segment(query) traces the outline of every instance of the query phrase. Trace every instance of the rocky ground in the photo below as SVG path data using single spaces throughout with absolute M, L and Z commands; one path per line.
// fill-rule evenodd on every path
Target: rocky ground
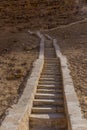
M 3 44 L 0 44 L 0 64 L 0 123 L 4 118 L 7 112 L 7 110 L 12 104 L 17 103 L 17 102 L 21 95 L 26 83 L 27 77 L 30 74 L 32 67 L 33 62 L 38 58 L 39 46 L 39 39 L 35 36 L 31 36 L 26 30 L 24 31 L 23 29 L 23 31 L 17 28 L 6 28 L 6 31 L 2 29 L 0 33 L 2 36 L 0 39 L 0 43 L 4 43 L 5 44 L 3 47 Z
M 58 42 L 58 43 L 60 46 L 62 52 L 68 59 L 69 63 L 69 67 L 71 71 L 71 73 L 73 80 L 75 88 L 75 90 L 78 96 L 80 103 L 82 111 L 83 114 L 86 119 L 87 117 L 87 21 L 85 22 L 83 22 L 66 28 L 58 29 L 55 30 L 50 32 L 49 34 L 57 38 Z

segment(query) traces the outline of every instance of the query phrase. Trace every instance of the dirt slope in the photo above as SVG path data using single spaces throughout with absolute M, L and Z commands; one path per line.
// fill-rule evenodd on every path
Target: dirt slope
M 23 91 L 24 87 L 23 85 L 22 85 L 28 72 L 30 72 L 32 67 L 32 64 L 35 59 L 37 59 L 39 50 L 39 40 L 38 38 L 34 36 L 34 37 L 30 36 L 25 29 L 27 28 L 35 30 L 42 29 L 47 29 L 55 27 L 61 24 L 66 24 L 82 18 L 84 17 L 83 13 L 80 13 L 80 17 L 76 14 L 78 14 L 78 7 L 74 4 L 74 0 L 22 0 L 4 0 L 0 1 L 0 120 L 1 118 L 0 123 L 4 117 L 8 108 L 11 107 L 12 103 L 16 103 L 18 99 L 20 96 L 21 91 Z M 64 47 L 64 52 L 69 56 L 70 64 L 71 62 L 77 65 L 76 58 L 78 55 L 76 52 L 76 56 L 71 55 L 73 54 L 71 48 L 70 50 L 71 45 L 67 42 L 63 44 L 65 45 L 61 45 L 62 50 Z M 66 29 L 63 35 L 63 29 L 61 33 L 59 33 L 64 40 L 68 38 L 67 38 L 69 34 Z M 82 46 L 84 52 L 86 46 L 79 45 L 79 41 L 76 47 L 80 46 L 80 50 L 82 51 L 81 48 Z M 85 10 L 87 9 L 86 6 L 84 9 L 83 7 L 81 12 L 84 12 L 86 18 L 87 15 Z M 74 40 L 75 38 L 75 34 L 77 34 L 78 30 L 76 32 L 71 33 L 72 39 L 74 34 Z M 71 69 L 73 78 L 74 80 L 73 72 L 75 75 L 75 70 Z M 85 67 L 84 69 L 85 62 L 82 67 L 83 68 L 81 72 L 83 71 L 84 72 Z M 82 57 L 82 52 L 81 54 L 79 53 L 79 58 Z M 67 47 L 70 51 L 71 52 L 68 51 L 67 53 L 66 48 Z M 72 45 L 74 49 L 74 42 L 72 42 Z M 76 81 L 75 79 L 75 84 L 77 84 L 77 79 Z M 80 96 L 83 100 L 81 93 Z M 78 38 L 79 36 L 81 34 L 78 34 Z M 71 64 L 74 66 L 72 68 L 76 65 Z M 77 85 L 76 86 L 76 87 L 78 91 Z M 67 36 L 64 35 L 67 34 Z M 85 107 L 85 105 L 82 106 Z M 85 110 L 84 107 L 83 110 Z M 84 53 L 83 56 L 84 58 Z M 81 73 L 80 76 L 81 78 Z
M 7 113 L 7 109 L 11 107 L 12 104 L 17 103 L 17 102 L 21 95 L 26 83 L 27 77 L 30 74 L 32 67 L 33 62 L 38 58 L 39 46 L 39 40 L 36 36 L 32 36 L 25 30 L 21 31 L 15 28 L 14 29 L 9 28 L 7 29 L 7 27 L 5 32 L 5 28 L 3 34 L 2 31 L 0 32 L 2 36 L 2 40 L 0 42 L 5 44 L 4 45 L 3 47 L 3 44 L 0 44 L 1 45 L 0 47 L 1 51 L 0 58 L 0 123 L 1 123 Z
M 34 28 L 50 28 L 56 26 L 60 24 L 63 24 L 69 22 L 74 18 L 70 16 L 72 15 L 70 14 L 75 14 L 76 12 L 76 7 L 73 0 L 57 0 L 46 0 L 40 1 L 42 0 L 22 0 L 16 1 L 18 0 L 13 1 L 9 0 L 2 0 L 4 1 L 0 1 L 0 26 L 14 26 L 14 25 L 18 26 L 18 25 L 23 27 Z M 60 21 L 59 19 L 60 17 Z M 68 20 L 70 21 L 67 21 Z
M 39 47 L 39 40 L 38 38 L 34 36 L 35 37 L 30 36 L 25 29 L 25 28 L 30 29 L 31 28 L 35 29 L 44 28 L 49 28 L 56 25 L 56 23 L 60 23 L 62 21 L 58 21 L 57 17 L 62 17 L 62 10 L 66 10 L 66 16 L 64 17 L 70 16 L 73 10 L 73 2 L 69 3 L 64 2 L 64 0 L 61 2 L 62 1 L 50 0 L 51 1 L 45 0 L 41 1 L 41 0 L 15 0 L 3 0 L 1 1 L 0 2 L 0 124 L 3 119 L 5 115 L 8 108 L 14 103 L 16 103 L 20 95 L 20 89 L 22 92 L 24 88 L 23 83 L 27 74 L 31 70 L 33 61 L 38 57 Z M 69 1 L 73 1 L 71 0 L 66 0 Z M 67 13 L 70 11 L 70 14 Z
M 76 92 L 78 96 L 82 110 L 82 112 L 85 118 L 87 118 L 87 22 L 83 22 L 78 24 L 77 24 L 70 27 L 65 28 L 56 30 L 50 32 L 49 34 L 57 38 L 61 49 L 63 54 L 67 56 L 69 62 L 69 66 L 71 71 L 71 73 L 73 80 Z

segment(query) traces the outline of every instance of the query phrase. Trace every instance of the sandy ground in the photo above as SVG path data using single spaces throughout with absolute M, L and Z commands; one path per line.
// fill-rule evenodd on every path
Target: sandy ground
M 69 63 L 69 67 L 71 71 L 71 73 L 73 80 L 75 88 L 75 90 L 78 96 L 80 103 L 82 111 L 83 114 L 86 119 L 87 117 L 87 22 L 82 22 L 82 23 L 74 25 L 70 27 L 62 29 L 55 30 L 50 32 L 51 33 L 48 33 L 54 37 L 56 37 L 60 46 L 62 53 L 67 56 Z
M 27 77 L 30 73 L 32 68 L 32 63 L 38 58 L 39 46 L 39 40 L 36 36 L 32 36 L 28 34 L 26 30 L 20 31 L 20 29 L 14 28 L 5 28 L 3 32 L 3 28 L 0 33 L 3 36 L 1 37 L 0 38 L 0 42 L 6 44 L 0 44 L 0 53 L 1 51 L 0 58 L 0 123 L 4 118 L 7 113 L 7 110 L 12 104 L 17 103 L 17 102 L 21 95 L 26 83 Z

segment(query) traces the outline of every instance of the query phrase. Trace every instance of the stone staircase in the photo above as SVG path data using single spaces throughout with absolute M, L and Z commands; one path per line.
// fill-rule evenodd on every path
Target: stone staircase
M 40 45 L 40 49 L 39 58 L 34 64 L 32 73 L 27 82 L 26 87 L 18 103 L 18 104 L 12 106 L 12 107 L 9 111 L 5 119 L 0 127 L 0 130 L 45 130 L 43 129 L 50 130 L 87 130 L 87 120 L 83 118 L 83 117 L 77 96 L 75 92 L 72 79 L 70 75 L 70 71 L 68 68 L 68 63 L 66 57 L 62 55 L 58 45 L 57 44 L 57 40 L 52 38 L 48 35 L 46 33 L 45 37 L 38 32 L 37 31 L 37 36 L 39 36 L 41 40 Z M 44 38 L 46 37 L 47 39 Z M 61 61 L 61 66 L 60 64 Z
M 50 41 L 49 43 L 45 45 L 45 61 L 42 73 L 38 83 L 37 89 L 33 103 L 32 110 L 29 119 L 29 130 L 63 130 L 67 130 L 67 121 L 65 112 L 64 101 L 63 89 L 62 78 L 60 66 L 60 62 L 58 58 L 56 56 L 55 49 L 54 51 L 53 45 Z

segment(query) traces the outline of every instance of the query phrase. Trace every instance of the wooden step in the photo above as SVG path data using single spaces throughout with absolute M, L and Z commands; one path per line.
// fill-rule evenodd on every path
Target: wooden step
M 41 78 L 61 78 L 61 75 L 53 75 L 41 74 Z
M 45 81 L 49 80 L 53 81 L 58 80 L 58 77 L 48 77 L 50 78 L 44 77 L 45 78 L 40 77 L 41 82 L 43 80 L 47 80 Z M 62 80 L 62 78 L 59 79 Z
M 48 68 L 49 69 L 53 70 L 58 69 L 60 69 L 60 65 L 55 64 L 55 66 L 53 65 L 49 65 L 51 64 L 47 65 L 45 62 L 44 65 L 44 69 Z
M 45 106 L 43 105 L 52 106 L 63 106 L 64 104 L 63 100 L 61 99 L 56 100 L 48 99 L 50 100 L 42 99 L 34 99 L 33 104 L 35 106 Z
M 33 126 L 34 127 L 38 127 L 36 126 L 41 127 L 39 126 L 44 127 L 48 127 L 61 128 L 65 128 L 67 123 L 66 124 L 66 119 L 64 114 L 61 114 L 57 113 L 59 114 L 55 113 L 57 114 L 53 113 L 54 114 L 31 114 L 30 117 L 30 121 L 29 119 L 31 128 Z
M 48 85 L 50 84 L 43 84 L 45 85 L 39 84 L 37 88 L 40 89 L 57 89 L 55 90 L 60 89 L 62 89 L 62 85 L 61 85 L 56 84 L 58 85 L 54 84 L 56 85 L 52 84 Z
M 43 71 L 46 70 L 50 70 L 51 71 L 56 70 L 60 70 L 60 66 L 59 68 L 56 64 L 55 68 L 54 66 L 47 65 L 44 65 Z
M 35 98 L 36 99 L 63 99 L 63 95 L 61 94 L 46 94 L 40 93 L 36 93 Z
M 42 78 L 42 76 L 39 81 L 49 81 L 47 82 L 51 81 L 55 81 L 56 82 L 57 81 L 62 82 L 62 78 L 56 78 L 58 77 L 50 78 L 51 77 L 45 78 L 46 77 Z
M 55 93 L 59 94 L 63 94 L 63 90 L 59 89 L 37 89 L 37 93 L 42 93 L 51 94 L 55 94 Z
M 57 77 L 55 78 L 60 77 L 61 77 L 61 74 L 54 74 L 56 75 L 52 74 L 49 74 L 49 75 L 45 73 L 46 74 L 42 73 L 41 76 L 42 78 L 42 76 L 46 78 L 47 77 Z
M 56 71 L 60 72 L 60 68 L 57 66 L 58 67 L 54 66 L 56 67 L 44 67 L 43 71 L 48 71 L 46 70 L 51 71 L 53 71 L 58 70 Z
M 52 70 L 51 70 L 47 68 L 48 69 L 44 69 L 42 72 L 43 75 L 43 72 L 49 74 L 47 73 L 51 74 L 55 74 L 54 75 L 60 72 L 58 69 Z
M 41 77 L 42 75 L 47 76 L 57 76 L 55 77 L 60 76 L 62 75 L 59 73 L 51 74 L 53 73 L 50 74 L 49 72 L 49 74 L 45 72 L 46 73 L 42 72 Z
M 52 64 L 58 64 L 58 62 L 56 61 L 51 62 L 53 61 L 46 61 L 43 63 L 48 64 L 52 65 L 50 64 L 54 65 Z
M 58 60 L 59 62 L 59 59 L 57 58 L 45 58 L 45 60 L 49 60 L 53 61 L 54 60 Z
M 69 130 L 65 127 L 66 128 L 61 128 L 49 127 L 37 126 L 32 126 L 34 127 L 31 126 L 30 130 Z
M 58 86 L 58 84 L 54 83 L 56 84 L 43 84 L 45 85 L 41 84 L 38 84 L 38 88 L 44 88 L 42 87 L 51 89 L 54 88 L 52 89 L 58 88 L 62 88 L 62 85 Z
M 52 85 L 57 84 L 61 86 L 62 85 L 61 81 L 56 81 L 48 80 L 50 81 L 46 80 L 39 80 L 39 84 L 47 84 L 45 85 L 50 84 L 54 84 Z
M 54 67 L 54 65 L 50 64 L 46 64 L 45 62 L 44 66 L 45 67 L 43 68 L 48 67 L 54 68 L 57 67 L 56 68 L 59 66 L 56 64 L 55 65 L 55 67 Z
M 51 75 L 56 75 L 60 72 L 56 71 L 43 71 L 42 74 Z
M 39 114 L 43 114 L 56 113 L 63 113 L 64 112 L 64 108 L 60 106 L 55 107 L 51 106 L 53 107 L 33 107 L 32 109 L 32 113 L 36 114 L 34 113 Z

